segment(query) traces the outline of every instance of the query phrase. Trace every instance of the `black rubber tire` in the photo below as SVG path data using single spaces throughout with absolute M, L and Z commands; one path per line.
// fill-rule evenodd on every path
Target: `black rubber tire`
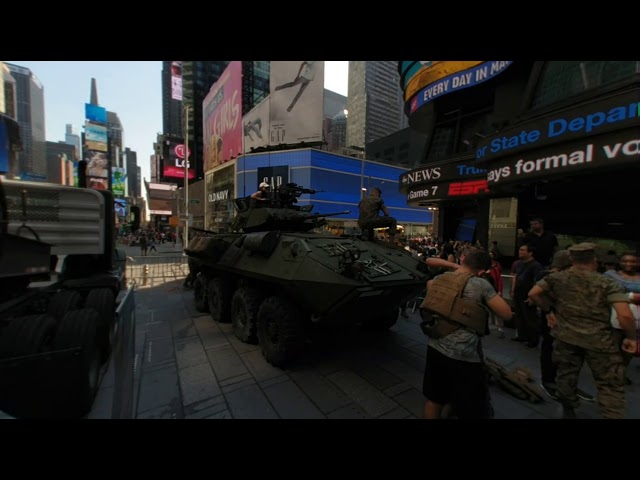
M 67 312 L 82 308 L 83 302 L 83 298 L 77 291 L 71 290 L 65 290 L 57 293 L 52 297 L 48 307 L 47 312 L 50 316 L 54 317 L 57 322 L 60 322 Z
M 108 288 L 97 288 L 91 290 L 88 294 L 85 303 L 85 308 L 94 309 L 100 315 L 101 320 L 98 326 L 98 334 L 100 338 L 100 342 L 102 351 L 102 360 L 104 361 L 109 357 L 117 332 L 118 327 L 115 316 L 115 310 L 116 306 L 114 292 Z
M 209 312 L 209 306 L 207 298 L 207 281 L 203 274 L 199 273 L 196 277 L 193 286 L 194 293 L 195 307 L 198 312 L 205 313 Z
M 65 396 L 64 409 L 60 416 L 78 418 L 84 416 L 90 411 L 100 384 L 100 375 L 102 362 L 101 341 L 98 332 L 103 319 L 94 308 L 86 308 L 67 313 L 58 326 L 58 330 L 52 345 L 55 350 L 61 350 L 81 347 L 83 351 L 80 367 L 77 372 L 78 376 L 64 378 L 68 382 L 60 394 Z
M 57 322 L 51 315 L 31 315 L 13 319 L 8 326 L 3 329 L 0 334 L 0 358 L 9 358 L 37 354 L 50 350 L 51 344 L 55 334 Z
M 232 298 L 231 305 L 231 313 L 233 329 L 235 336 L 242 341 L 246 343 L 257 344 L 257 316 L 262 298 L 260 292 L 255 289 L 247 287 L 241 287 L 235 291 Z
M 268 298 L 262 302 L 258 311 L 257 324 L 257 333 L 263 355 L 268 362 L 277 367 L 282 367 L 296 358 L 303 350 L 305 338 L 302 312 L 290 302 L 280 297 L 275 296 Z
M 222 323 L 229 323 L 231 320 L 231 299 L 233 291 L 230 282 L 223 277 L 215 277 L 209 279 L 207 283 L 207 299 L 211 317 L 216 321 Z

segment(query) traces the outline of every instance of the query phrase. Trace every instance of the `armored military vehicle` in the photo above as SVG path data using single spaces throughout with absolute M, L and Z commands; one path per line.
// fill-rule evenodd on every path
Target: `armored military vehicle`
M 396 323 L 400 306 L 424 289 L 426 279 L 425 265 L 394 244 L 312 232 L 326 223 L 326 217 L 350 212 L 323 214 L 312 213 L 313 205 L 298 206 L 297 199 L 303 194 L 313 194 L 317 192 L 291 183 L 279 187 L 266 202 L 253 201 L 250 197 L 234 199 L 236 214 L 232 227 L 233 232 L 213 234 L 194 238 L 185 252 L 190 257 L 196 306 L 199 311 L 209 311 L 215 321 L 232 323 L 235 335 L 244 342 L 258 342 L 267 361 L 276 366 L 283 366 L 302 352 L 309 329 L 314 323 L 335 324 L 353 322 L 376 328 L 389 328 Z

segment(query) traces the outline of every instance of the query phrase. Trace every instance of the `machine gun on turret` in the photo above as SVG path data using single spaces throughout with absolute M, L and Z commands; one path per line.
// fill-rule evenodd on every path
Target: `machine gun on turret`
M 245 233 L 275 230 L 287 231 L 306 232 L 326 224 L 325 217 L 349 214 L 348 210 L 323 214 L 319 213 L 310 213 L 314 205 L 296 206 L 297 200 L 302 194 L 314 194 L 322 191 L 302 187 L 294 183 L 288 183 L 276 189 L 266 206 L 258 207 L 252 203 L 250 197 L 239 198 L 234 200 L 237 214 L 232 223 L 232 228 L 237 231 L 241 231 Z

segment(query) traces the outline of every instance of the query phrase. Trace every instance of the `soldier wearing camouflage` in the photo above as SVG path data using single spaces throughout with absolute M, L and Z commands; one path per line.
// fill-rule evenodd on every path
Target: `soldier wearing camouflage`
M 555 300 L 555 324 L 551 324 L 554 341 L 553 361 L 557 366 L 557 396 L 565 408 L 565 416 L 570 417 L 576 415 L 572 410 L 578 406 L 577 387 L 579 374 L 585 360 L 592 371 L 598 393 L 599 407 L 603 418 L 623 418 L 625 409 L 624 366 L 620 346 L 616 342 L 610 320 L 611 306 L 622 311 L 626 308 L 629 317 L 628 299 L 623 289 L 614 281 L 596 272 L 595 245 L 586 243 L 570 247 L 572 267 L 566 270 L 550 274 L 538 282 L 529 293 L 530 298 L 540 305 L 544 294 L 551 294 Z M 625 349 L 636 348 L 635 333 L 629 330 L 628 340 L 625 340 Z

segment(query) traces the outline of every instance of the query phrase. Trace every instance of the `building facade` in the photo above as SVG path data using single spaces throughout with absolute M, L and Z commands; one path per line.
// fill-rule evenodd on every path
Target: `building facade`
M 257 191 L 260 182 L 267 181 L 272 187 L 292 182 L 304 187 L 319 190 L 315 195 L 302 195 L 298 200 L 298 205 L 314 204 L 312 212 L 325 213 L 350 212 L 329 218 L 328 228 L 334 233 L 341 234 L 357 228 L 359 200 L 375 186 L 381 189 L 383 198 L 392 216 L 396 218 L 407 236 L 417 236 L 426 234 L 432 224 L 432 213 L 419 208 L 406 207 L 406 197 L 398 192 L 398 177 L 405 169 L 360 159 L 338 155 L 315 149 L 300 149 L 285 151 L 245 155 L 221 165 L 207 173 L 205 199 L 205 228 L 214 231 L 225 231 L 236 212 L 232 200 L 239 197 L 246 197 Z
M 518 62 L 398 62 L 410 125 L 429 137 L 426 158 L 422 165 L 401 176 L 400 185 L 409 205 L 441 205 L 441 238 L 454 238 L 463 222 L 475 226 L 475 237 L 483 242 L 497 240 L 502 250 L 514 256 L 522 234 L 529 226 L 529 219 L 543 217 L 547 229 L 559 235 L 561 246 L 589 239 L 600 245 L 614 245 L 619 241 L 631 246 L 637 239 L 635 216 L 634 182 L 639 173 L 640 79 L 640 61 L 584 61 Z
M 414 129 L 407 127 L 392 134 L 374 141 L 368 144 L 365 149 L 366 157 L 376 161 L 397 165 L 406 168 L 413 168 L 424 162 L 426 151 L 427 137 Z
M 51 142 L 47 141 L 46 144 L 48 175 L 48 182 L 63 185 L 74 186 L 74 165 L 79 159 L 76 155 L 76 148 L 72 145 L 70 145 L 65 142 Z
M 182 75 L 181 69 L 175 72 L 175 67 L 183 62 L 166 61 L 162 61 L 161 81 L 162 95 L 163 133 L 182 137 L 184 133 L 183 108 L 181 99 L 173 97 L 181 97 L 182 93 L 178 94 L 172 90 L 175 82 L 173 77 Z
M 402 92 L 398 85 L 398 79 L 397 62 L 379 61 L 349 61 L 348 95 L 347 104 L 348 116 L 346 140 L 347 147 L 355 147 L 364 148 L 369 143 L 398 131 L 405 125 L 405 121 L 402 117 Z
M 76 158 L 82 158 L 82 148 L 81 137 L 79 131 L 71 124 L 66 124 L 65 137 L 65 142 L 66 144 L 74 146 L 76 154 Z
M 137 153 L 129 148 L 127 147 L 124 152 L 126 167 L 128 191 L 128 197 L 141 197 L 141 180 L 139 176 L 139 168 L 137 162 Z
M 44 87 L 30 69 L 11 64 L 5 63 L 15 81 L 16 115 L 15 117 L 20 127 L 20 132 L 22 143 L 22 151 L 18 153 L 18 163 L 15 173 L 21 178 L 27 180 L 46 181 L 48 171 L 46 157 L 45 111 L 44 104 Z M 5 107 L 10 103 L 5 99 Z

